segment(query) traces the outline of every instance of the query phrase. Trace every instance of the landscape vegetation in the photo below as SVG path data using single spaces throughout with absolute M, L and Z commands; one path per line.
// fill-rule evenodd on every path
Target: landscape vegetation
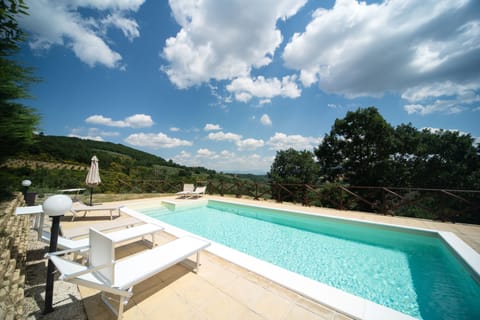
M 0 148 L 0 186 L 3 199 L 20 189 L 20 181 L 27 178 L 33 182 L 31 189 L 40 195 L 61 189 L 85 187 L 84 179 L 92 156 L 96 155 L 100 160 L 102 184 L 95 188 L 96 193 L 172 193 L 180 190 L 183 183 L 207 184 L 209 193 L 228 194 L 302 203 L 306 205 L 317 205 L 413 216 L 479 223 L 480 157 L 480 145 L 468 134 L 449 130 L 418 129 L 409 124 L 402 124 L 394 127 L 386 121 L 375 107 L 367 107 L 347 112 L 344 118 L 337 119 L 314 152 L 290 149 L 278 151 L 269 172 L 264 175 L 250 175 L 218 172 L 206 168 L 183 166 L 157 156 L 118 144 L 67 137 L 49 136 L 37 131 L 41 117 L 23 101 L 29 97 L 29 85 L 37 81 L 32 70 L 14 58 L 25 35 L 16 22 L 16 15 L 27 14 L 23 1 L 2 2 L 1 21 L 0 68 Z

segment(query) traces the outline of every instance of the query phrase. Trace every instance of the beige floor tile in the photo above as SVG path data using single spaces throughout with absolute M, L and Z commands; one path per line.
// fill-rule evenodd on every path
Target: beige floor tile
M 226 286 L 239 276 L 224 266 L 226 265 L 217 263 L 209 262 L 208 264 L 202 265 L 198 274 L 199 276 L 203 278 L 210 283 L 218 287 L 222 287 Z
M 147 320 L 150 318 L 146 317 L 146 316 L 143 311 L 139 306 L 135 305 L 135 306 L 129 308 L 125 310 L 122 320 Z
M 172 290 L 165 289 L 159 291 L 152 295 L 147 299 L 143 299 L 136 302 L 139 308 L 141 309 L 145 316 L 154 314 L 161 306 L 165 307 L 169 305 L 169 304 L 174 305 L 182 305 L 186 303 L 182 297 Z
M 329 313 L 319 314 L 315 313 L 310 310 L 296 305 L 292 308 L 288 314 L 285 319 L 288 320 L 294 320 L 298 319 L 305 320 L 333 320 L 334 315 L 335 317 L 335 312 L 331 311 Z
M 333 319 L 334 320 L 349 320 L 352 318 L 350 318 L 345 315 L 341 315 L 343 314 L 336 313 Z
M 140 308 L 144 314 L 146 319 L 174 319 L 178 320 L 203 319 L 208 319 L 201 311 L 191 304 L 191 301 L 187 301 L 183 297 L 172 290 L 171 290 L 160 296 L 154 296 L 154 302 L 147 305 L 143 304 L 140 304 Z
M 266 291 L 263 287 L 259 287 L 249 280 L 242 277 L 237 277 L 225 288 L 225 292 L 236 300 L 244 304 L 251 309 L 254 309 L 256 303 L 259 299 Z
M 294 302 L 288 300 L 281 297 L 270 292 L 265 290 L 265 291 L 258 299 L 254 304 L 253 311 L 254 311 L 265 318 L 271 320 L 284 319 L 288 314 L 294 305 Z
M 212 297 L 217 296 L 220 290 L 209 283 L 202 278 L 195 275 L 191 277 L 185 277 L 176 282 L 172 283 L 171 288 L 180 295 L 191 304 L 199 308 L 205 304 Z
M 317 315 L 321 319 L 330 319 L 334 318 L 332 317 L 337 314 L 337 312 L 325 306 L 308 299 L 301 297 L 297 302 L 297 306 L 303 309 L 309 310 L 311 312 Z
M 161 280 L 168 283 L 176 280 L 181 278 L 186 275 L 193 272 L 191 270 L 180 264 L 177 264 L 159 273 L 159 276 Z
M 218 291 L 208 297 L 203 305 L 200 309 L 209 319 L 216 319 L 220 320 L 225 319 L 237 320 L 246 319 L 242 316 L 252 312 L 247 307 L 221 291 Z
M 129 299 L 137 302 L 135 303 L 140 303 L 144 300 L 149 300 L 152 296 L 161 291 L 165 290 L 168 285 L 168 283 L 163 282 L 160 277 L 160 275 L 156 275 L 138 284 L 133 287 L 133 296 Z
M 249 309 L 248 309 L 243 313 L 241 314 L 239 319 L 242 320 L 265 320 L 265 318 L 260 315 Z

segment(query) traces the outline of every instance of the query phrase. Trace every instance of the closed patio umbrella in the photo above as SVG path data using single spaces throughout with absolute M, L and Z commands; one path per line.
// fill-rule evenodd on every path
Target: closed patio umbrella
M 102 182 L 101 181 L 99 173 L 98 158 L 94 155 L 91 159 L 91 165 L 87 174 L 85 182 L 90 188 L 90 206 L 92 206 L 92 201 L 93 187 L 98 185 Z

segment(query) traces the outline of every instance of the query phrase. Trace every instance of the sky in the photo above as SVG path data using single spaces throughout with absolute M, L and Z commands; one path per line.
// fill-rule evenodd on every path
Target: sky
M 201 166 L 221 172 L 253 173 L 261 174 L 269 171 L 277 151 L 290 148 L 313 151 L 330 131 L 335 120 L 361 107 L 375 106 L 391 126 L 410 123 L 419 130 L 424 128 L 454 130 L 480 140 L 480 0 L 393 0 L 387 1 L 325 0 L 125 0 L 27 0 L 30 16 L 20 18 L 20 25 L 30 34 L 17 59 L 35 69 L 35 75 L 42 80 L 30 88 L 34 99 L 25 102 L 41 115 L 40 131 L 47 135 L 69 136 L 118 143 L 188 166 Z

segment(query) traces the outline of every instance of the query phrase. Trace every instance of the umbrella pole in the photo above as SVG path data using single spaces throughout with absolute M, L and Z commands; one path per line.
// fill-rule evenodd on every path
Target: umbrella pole
M 91 187 L 90 190 L 90 206 L 92 206 L 92 201 L 93 187 Z

